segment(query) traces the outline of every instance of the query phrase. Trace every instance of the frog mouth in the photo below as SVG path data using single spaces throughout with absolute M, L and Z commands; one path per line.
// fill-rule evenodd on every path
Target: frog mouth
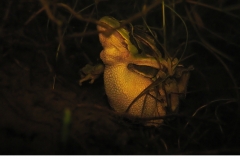
M 99 30 L 99 35 L 103 35 L 104 37 L 108 37 L 112 36 L 116 37 L 117 40 L 121 42 L 121 46 L 127 49 L 128 47 L 127 43 L 124 40 L 123 36 L 119 33 L 119 29 L 116 29 L 103 22 L 101 22 L 102 26 L 97 26 L 98 32 Z M 117 43 L 113 41 L 111 45 L 115 45 Z M 122 27 L 121 29 L 123 29 Z

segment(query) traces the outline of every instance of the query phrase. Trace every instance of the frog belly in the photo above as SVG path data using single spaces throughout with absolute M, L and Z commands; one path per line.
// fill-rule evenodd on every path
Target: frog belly
M 104 79 L 106 94 L 107 94 L 110 105 L 118 112 L 125 112 L 131 103 L 145 88 L 149 86 L 152 82 L 151 80 L 127 69 L 127 65 L 125 64 L 121 64 L 121 63 L 116 65 L 110 66 L 106 66 L 105 70 L 104 71 Z M 133 104 L 128 112 L 128 113 L 132 115 L 146 117 L 163 116 L 165 115 L 165 111 L 160 102 L 157 102 L 153 97 L 144 95 L 140 98 Z M 156 97 L 155 91 L 154 93 L 152 90 L 151 94 Z

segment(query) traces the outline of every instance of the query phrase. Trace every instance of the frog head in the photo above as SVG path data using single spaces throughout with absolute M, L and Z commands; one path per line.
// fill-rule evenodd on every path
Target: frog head
M 101 25 L 98 25 L 97 28 L 100 33 L 99 36 L 100 41 L 107 55 L 101 53 L 101 57 L 105 64 L 115 63 L 131 63 L 135 64 L 140 65 L 150 66 L 155 68 L 159 68 L 159 65 L 156 59 L 152 56 L 145 54 L 140 54 L 136 46 L 131 42 L 130 37 L 130 32 L 126 29 L 122 27 L 121 28 L 121 23 L 119 21 L 112 17 L 104 16 L 106 17 L 101 18 L 99 21 Z

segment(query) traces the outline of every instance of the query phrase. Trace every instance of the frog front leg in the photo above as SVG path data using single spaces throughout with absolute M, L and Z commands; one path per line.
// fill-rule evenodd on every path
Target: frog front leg
M 103 73 L 104 69 L 104 65 L 100 63 L 96 65 L 92 65 L 88 64 L 81 69 L 80 71 L 81 79 L 79 81 L 79 85 L 82 86 L 82 83 L 85 81 L 91 80 L 90 81 L 89 83 L 91 84 L 94 83 L 95 79 L 96 79 Z

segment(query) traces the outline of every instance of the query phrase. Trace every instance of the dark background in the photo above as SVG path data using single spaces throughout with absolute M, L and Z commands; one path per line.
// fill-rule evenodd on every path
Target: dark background
M 157 33 L 159 41 L 163 44 L 162 13 L 161 1 L 145 0 L 102 0 L 97 1 L 85 0 L 54 0 L 50 1 L 22 0 L 16 0 L 0 1 L 0 137 L 0 154 L 161 154 L 240 154 L 239 103 L 239 86 L 240 76 L 239 72 L 240 48 L 240 1 L 219 0 L 214 2 L 206 0 L 195 1 L 191 0 L 169 0 L 164 3 L 175 11 L 166 8 L 166 29 L 167 35 L 165 43 L 168 51 L 172 56 L 183 57 L 181 63 L 186 66 L 193 65 L 195 70 L 191 72 L 186 98 L 181 101 L 178 114 L 165 118 L 164 124 L 158 127 L 144 127 L 141 120 L 114 112 L 108 104 L 104 89 L 102 76 L 91 85 L 86 82 L 80 88 L 78 81 L 80 77 L 78 73 L 80 69 L 88 63 L 93 64 L 99 62 L 99 54 L 102 48 L 98 39 L 95 21 L 104 16 L 112 16 L 118 19 L 126 19 L 134 25 L 144 25 L 142 17 L 145 17 L 147 23 Z M 69 6 L 71 10 L 80 14 L 82 18 L 71 15 L 70 11 L 60 5 L 61 3 Z M 188 34 L 187 49 L 183 56 L 183 52 L 187 36 L 186 29 L 179 17 L 186 23 Z M 49 10 L 55 21 L 45 12 L 43 6 L 49 6 Z M 141 14 L 146 6 L 145 15 Z M 71 118 L 68 124 L 65 118 Z M 61 22 L 61 26 L 55 22 Z

